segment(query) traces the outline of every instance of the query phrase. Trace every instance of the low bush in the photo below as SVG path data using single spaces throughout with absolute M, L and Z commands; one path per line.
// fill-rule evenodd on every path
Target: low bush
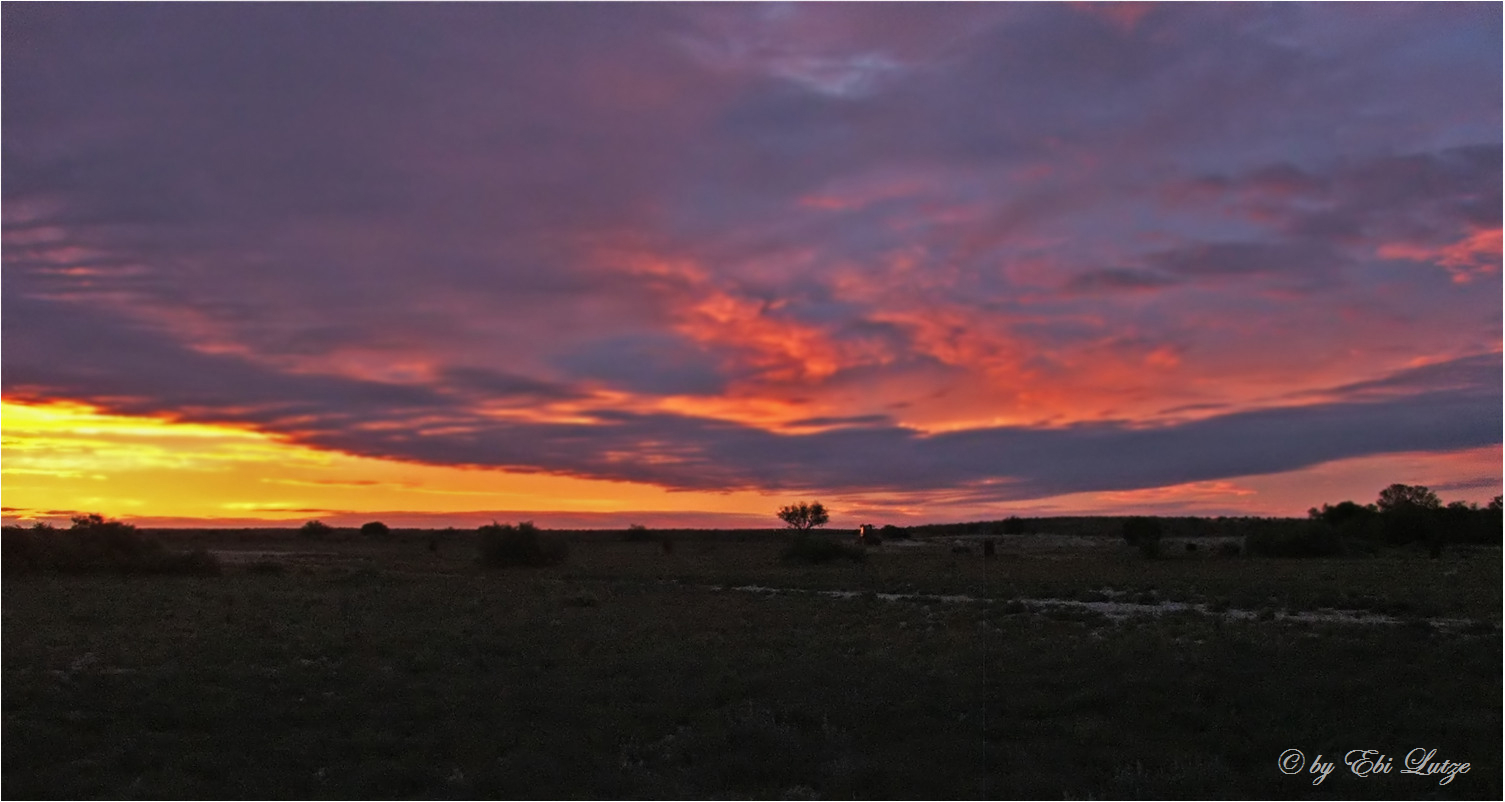
M 390 527 L 379 521 L 374 521 L 363 524 L 360 528 L 360 533 L 369 538 L 386 538 L 391 534 Z
M 1161 554 L 1161 546 L 1162 528 L 1159 520 L 1153 517 L 1141 517 L 1137 516 L 1126 519 L 1122 528 L 1122 533 L 1126 542 L 1140 551 L 1142 555 L 1148 558 L 1158 558 Z
M 493 523 L 479 528 L 479 563 L 486 567 L 538 567 L 556 565 L 563 562 L 568 555 L 568 545 L 556 537 L 545 536 L 532 522 L 523 522 L 516 525 Z
M 299 536 L 310 539 L 324 539 L 333 534 L 334 528 L 318 520 L 311 520 L 302 525 L 299 530 Z
M 1320 522 L 1300 522 L 1290 526 L 1265 529 L 1250 533 L 1246 538 L 1246 549 L 1252 556 L 1291 558 L 1336 556 L 1344 553 L 1343 541 L 1334 527 Z
M 6 527 L 0 537 L 0 559 L 6 573 L 46 572 L 75 573 L 178 574 L 216 574 L 220 572 L 220 563 L 204 549 L 183 552 L 170 550 L 159 541 L 122 522 L 106 520 L 98 514 L 74 517 L 71 529 L 61 531 L 43 523 L 29 529 Z
M 813 535 L 800 535 L 792 540 L 780 555 L 785 562 L 800 562 L 814 564 L 822 564 L 838 559 L 846 559 L 858 562 L 866 559 L 866 552 L 858 547 L 827 538 Z

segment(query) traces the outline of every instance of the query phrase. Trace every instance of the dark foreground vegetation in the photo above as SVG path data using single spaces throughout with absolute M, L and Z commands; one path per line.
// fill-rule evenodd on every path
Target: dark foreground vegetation
M 1227 552 L 1158 521 L 1158 559 L 1126 544 L 1121 519 L 1100 537 L 996 536 L 985 530 L 954 533 L 997 541 L 993 558 L 952 538 L 884 538 L 880 547 L 856 547 L 853 533 L 709 532 L 555 532 L 501 524 L 470 531 L 137 533 L 171 552 L 203 547 L 223 573 L 204 576 L 12 569 L 8 529 L 3 590 L 4 797 L 11 798 L 1348 798 L 1497 798 L 1501 797 L 1501 580 L 1499 548 L 1455 543 L 1434 560 L 1418 542 L 1291 561 Z M 1405 756 L 1418 747 L 1471 768 L 1451 781 L 1399 773 Z M 1276 759 L 1291 748 L 1338 764 L 1325 781 L 1279 772 Z M 1357 749 L 1379 749 L 1396 764 L 1390 774 L 1355 777 L 1341 757 Z
M 546 535 L 531 522 L 524 522 L 515 526 L 494 523 L 479 528 L 479 565 L 490 568 L 525 567 L 539 567 L 560 564 L 568 555 L 568 545 L 559 537 Z
M 199 574 L 216 574 L 220 569 L 218 562 L 204 549 L 169 549 L 160 538 L 147 535 L 132 525 L 116 521 L 107 521 L 99 514 L 74 517 L 71 528 L 62 530 L 43 524 L 29 528 L 6 527 L 0 538 L 0 566 L 6 574 L 36 573 Z

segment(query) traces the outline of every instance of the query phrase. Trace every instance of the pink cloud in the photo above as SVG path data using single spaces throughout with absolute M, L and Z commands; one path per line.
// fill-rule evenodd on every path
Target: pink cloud
M 1463 238 L 1455 242 L 1439 246 L 1431 246 L 1407 242 L 1394 242 L 1381 245 L 1376 252 L 1381 258 L 1406 260 L 1434 264 L 1448 270 L 1454 283 L 1463 284 L 1471 282 L 1477 276 L 1492 274 L 1499 271 L 1502 254 L 1502 229 L 1498 227 L 1490 228 L 1479 227 L 1473 229 Z

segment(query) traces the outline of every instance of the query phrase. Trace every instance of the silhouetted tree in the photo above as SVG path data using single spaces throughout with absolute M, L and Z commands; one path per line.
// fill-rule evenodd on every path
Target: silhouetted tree
M 791 528 L 802 531 L 808 530 L 825 525 L 829 520 L 829 515 L 825 507 L 819 501 L 809 504 L 803 502 L 783 507 L 777 513 L 778 518 L 783 521 Z
M 1441 551 L 1442 525 L 1438 513 L 1442 507 L 1440 500 L 1434 492 L 1424 486 L 1395 483 L 1380 491 L 1376 506 L 1383 518 L 1385 538 L 1389 543 L 1399 545 L 1423 540 L 1427 541 L 1434 555 Z
M 135 526 L 123 522 L 113 521 L 108 521 L 101 514 L 95 513 L 71 516 L 72 530 L 94 530 L 107 529 L 111 531 L 135 531 Z
M 1441 508 L 1441 502 L 1437 495 L 1425 486 L 1394 483 L 1380 492 L 1376 505 L 1380 512 L 1385 513 L 1414 509 L 1433 510 Z
M 1026 533 L 1026 526 L 1023 520 L 1017 516 L 1011 516 L 1004 520 L 1002 528 L 1002 533 L 1008 535 L 1017 535 Z
M 1502 514 L 1502 496 L 1496 495 L 1481 514 L 1479 521 L 1477 542 L 1487 542 L 1497 544 L 1501 543 L 1502 529 L 1505 529 L 1505 514 Z

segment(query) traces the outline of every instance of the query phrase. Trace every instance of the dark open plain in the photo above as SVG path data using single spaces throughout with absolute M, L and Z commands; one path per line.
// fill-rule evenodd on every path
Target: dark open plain
M 1289 560 L 1217 556 L 1211 547 L 1150 561 L 1111 539 L 1000 537 L 998 558 L 954 552 L 955 540 L 884 543 L 862 561 L 793 566 L 778 559 L 785 540 L 775 533 L 680 533 L 671 550 L 605 533 L 570 533 L 570 558 L 554 568 L 483 570 L 475 564 L 475 534 L 412 532 L 374 543 L 344 533 L 313 543 L 288 532 L 161 533 L 167 542 L 211 548 L 224 566 L 221 576 L 21 575 L 3 582 L 4 796 L 69 798 L 1499 798 L 1501 794 L 1501 551 L 1452 549 L 1439 560 L 1400 550 L 1369 557 Z M 1401 773 L 1412 749 L 1471 766 L 1444 786 L 1439 777 Z M 1283 775 L 1276 762 L 1290 748 L 1337 766 L 1318 786 L 1309 770 Z M 1373 748 L 1394 762 L 1390 773 L 1355 776 L 1343 755 Z

